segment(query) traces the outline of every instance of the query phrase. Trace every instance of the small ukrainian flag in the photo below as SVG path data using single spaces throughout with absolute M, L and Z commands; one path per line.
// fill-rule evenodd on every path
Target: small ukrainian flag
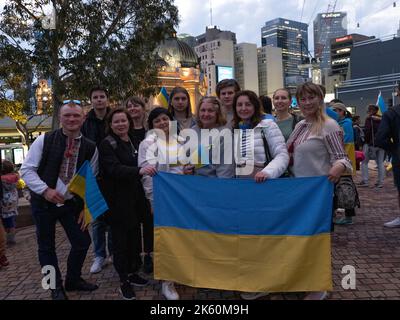
M 98 217 L 109 209 L 105 200 L 101 193 L 92 170 L 90 163 L 86 160 L 79 170 L 74 176 L 70 182 L 68 188 L 69 191 L 79 196 L 84 202 L 84 223 L 86 227 L 90 222 Z
M 156 98 L 157 98 L 158 102 L 165 108 L 169 107 L 168 106 L 169 100 L 169 96 L 165 87 L 162 87 L 159 94 L 158 94 Z
M 377 99 L 377 103 L 376 104 L 379 108 L 378 114 L 380 115 L 384 115 L 382 114 L 387 111 L 387 107 L 385 103 L 384 99 L 380 91 Z

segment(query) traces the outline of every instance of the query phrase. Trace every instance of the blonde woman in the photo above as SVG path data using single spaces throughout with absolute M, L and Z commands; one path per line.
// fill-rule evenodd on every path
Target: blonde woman
M 326 175 L 331 182 L 335 183 L 339 181 L 341 175 L 346 173 L 351 174 L 352 170 L 352 166 L 344 149 L 343 132 L 335 120 L 327 117 L 324 110 L 324 97 L 320 87 L 310 82 L 301 85 L 297 88 L 296 97 L 305 119 L 299 122 L 290 137 L 287 143 L 288 148 L 291 158 L 290 163 L 292 171 L 295 177 L 309 177 Z M 327 292 L 311 292 L 304 298 L 307 300 L 324 300 L 327 296 Z M 333 212 L 327 212 L 330 216 Z
M 234 178 L 234 169 L 232 148 L 227 147 L 232 146 L 231 142 L 233 138 L 231 129 L 227 127 L 227 122 L 222 112 L 222 104 L 218 98 L 210 96 L 206 96 L 201 99 L 198 105 L 197 115 L 196 120 L 197 124 L 193 128 L 196 132 L 199 139 L 199 145 L 201 142 L 202 129 L 203 131 L 203 136 L 206 133 L 211 133 L 212 130 L 217 130 L 220 136 L 214 137 L 210 136 L 209 141 L 209 156 L 208 154 L 209 163 L 205 164 L 199 164 L 195 170 L 194 174 L 208 177 L 229 178 Z M 227 162 L 225 164 L 225 152 L 232 154 Z M 203 147 L 202 150 L 206 150 Z

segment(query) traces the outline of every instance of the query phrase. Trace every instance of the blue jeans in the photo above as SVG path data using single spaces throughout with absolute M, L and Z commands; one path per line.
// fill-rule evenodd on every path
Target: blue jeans
M 101 219 L 97 219 L 92 222 L 92 236 L 93 240 L 94 252 L 96 257 L 101 257 L 105 258 L 107 257 L 106 248 L 106 232 L 108 237 L 107 246 L 109 254 L 110 255 L 112 255 L 112 241 L 110 229 L 108 225 L 103 221 Z
M 72 200 L 67 201 L 64 205 L 60 207 L 43 200 L 32 199 L 31 202 L 33 218 L 36 225 L 36 231 L 38 246 L 38 254 L 41 267 L 48 265 L 54 266 L 56 273 L 56 286 L 62 285 L 62 277 L 60 272 L 56 253 L 55 238 L 55 234 L 56 222 L 59 221 L 64 229 L 71 244 L 71 248 L 67 262 L 67 268 L 66 281 L 70 282 L 74 282 L 79 280 L 81 276 L 81 270 L 89 248 L 91 241 L 88 231 L 81 231 L 80 226 L 77 222 L 78 217 L 81 210 L 76 203 Z

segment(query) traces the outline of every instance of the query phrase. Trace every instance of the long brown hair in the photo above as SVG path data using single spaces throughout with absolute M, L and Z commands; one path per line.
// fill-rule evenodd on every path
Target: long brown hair
M 185 88 L 181 87 L 174 87 L 171 92 L 169 96 L 168 111 L 173 115 L 171 116 L 175 117 L 174 109 L 172 105 L 173 96 L 179 93 L 182 93 L 186 95 L 188 102 L 188 103 L 186 111 L 186 118 L 188 118 L 192 117 L 191 106 L 190 97 L 188 92 Z
M 242 96 L 247 96 L 254 107 L 254 113 L 250 121 L 251 121 L 251 128 L 253 128 L 257 126 L 262 119 L 263 111 L 262 113 L 261 107 L 261 103 L 256 93 L 252 91 L 248 90 L 244 90 L 236 93 L 234 97 L 233 104 L 234 115 L 233 119 L 234 123 L 233 124 L 233 128 L 239 128 L 239 124 L 241 120 L 237 113 L 236 105 L 237 103 L 238 98 Z

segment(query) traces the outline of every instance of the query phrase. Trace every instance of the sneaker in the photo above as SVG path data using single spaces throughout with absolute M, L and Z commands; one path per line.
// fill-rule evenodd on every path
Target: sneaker
M 149 274 L 153 273 L 153 260 L 150 254 L 146 254 L 144 257 L 143 262 L 143 269 L 144 273 Z
M 357 184 L 359 187 L 368 187 L 369 186 L 368 182 L 362 181 Z
M 127 280 L 126 282 L 122 283 L 120 287 L 120 291 L 122 295 L 124 300 L 135 300 L 136 298 L 135 292 L 134 291 L 131 285 Z
M 112 264 L 113 264 L 113 255 L 110 255 L 107 259 L 107 263 Z
M 90 273 L 99 273 L 102 269 L 105 264 L 105 258 L 101 257 L 95 257 L 94 261 L 90 269 Z
M 4 255 L 3 254 L 0 258 L 0 267 L 4 267 L 9 265 L 9 262 L 6 256 Z
M 376 185 L 375 183 L 375 188 L 383 188 L 383 185 L 378 183 Z
M 304 300 L 325 300 L 327 298 L 328 294 L 328 292 L 326 291 L 322 291 L 320 292 L 311 292 L 307 293 L 307 294 L 304 298 Z
M 128 282 L 132 285 L 138 286 L 141 287 L 146 286 L 149 282 L 148 280 L 143 278 L 137 274 L 136 273 L 128 276 Z
M 336 219 L 334 222 L 334 224 L 341 225 L 349 225 L 353 224 L 353 222 L 352 217 L 341 217 L 343 218 Z
M 65 290 L 68 291 L 85 291 L 90 292 L 98 289 L 99 287 L 95 284 L 90 283 L 85 280 L 81 278 L 79 278 L 79 279 L 75 281 L 71 281 L 67 279 L 65 281 Z
M 179 300 L 179 295 L 176 290 L 173 282 L 169 281 L 163 281 L 162 284 L 162 293 L 167 300 Z
M 265 296 L 269 295 L 269 292 L 260 292 L 252 293 L 254 292 L 244 293 L 244 292 L 240 294 L 240 297 L 245 300 L 254 300 L 259 298 Z
M 56 287 L 56 289 L 51 289 L 51 296 L 52 300 L 68 300 L 68 298 L 63 287 L 62 286 L 60 287 Z
M 400 217 L 398 217 L 393 220 L 389 222 L 385 223 L 384 224 L 385 227 L 391 228 L 395 228 L 400 227 Z

